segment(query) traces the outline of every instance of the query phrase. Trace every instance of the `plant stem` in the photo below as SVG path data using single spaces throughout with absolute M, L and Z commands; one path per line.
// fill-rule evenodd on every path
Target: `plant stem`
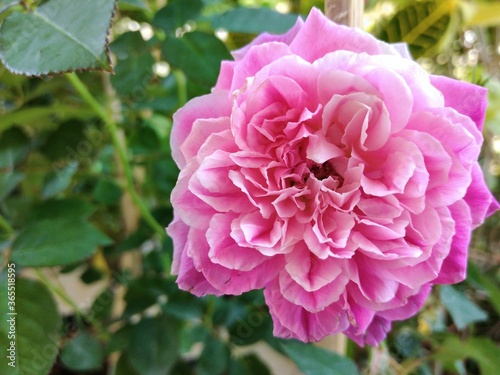
M 165 230 L 155 219 L 135 189 L 133 176 L 126 151 L 126 147 L 120 139 L 117 125 L 110 114 L 104 108 L 93 96 L 76 74 L 73 72 L 65 74 L 67 78 L 82 98 L 94 111 L 103 121 L 111 136 L 119 160 L 122 166 L 124 172 L 126 185 L 125 187 L 144 219 L 160 238 L 165 238 L 166 235 Z
M 71 298 L 63 288 L 60 288 L 50 281 L 48 277 L 39 268 L 33 268 L 37 276 L 42 283 L 65 303 L 73 309 L 76 315 L 80 317 L 89 323 L 95 328 L 97 329 L 99 333 L 103 333 L 104 330 L 100 322 L 95 319 L 92 315 L 87 314 L 81 310 L 77 303 Z
M 0 216 L 0 228 L 3 229 L 7 236 L 7 238 L 11 237 L 14 233 L 14 230 L 4 217 L 1 214 Z
M 178 106 L 179 108 L 183 106 L 187 103 L 187 83 L 186 78 L 183 72 L 179 70 L 173 70 L 172 73 L 176 79 L 177 87 Z
M 65 290 L 59 288 L 51 282 L 45 274 L 38 268 L 33 268 L 38 277 L 41 282 L 64 302 L 74 310 L 76 314 L 80 316 L 85 317 L 85 315 L 78 306 L 66 292 Z

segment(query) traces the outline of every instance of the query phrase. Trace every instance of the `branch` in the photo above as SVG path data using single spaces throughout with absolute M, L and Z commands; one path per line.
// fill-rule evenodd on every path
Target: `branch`
M 133 176 L 125 146 L 120 138 L 118 128 L 116 123 L 111 116 L 92 95 L 87 88 L 74 72 L 72 73 L 67 73 L 66 77 L 82 98 L 104 122 L 111 136 L 119 160 L 124 172 L 126 185 L 125 188 L 130 195 L 132 200 L 139 210 L 142 216 L 148 224 L 162 239 L 166 237 L 165 229 L 155 219 L 135 189 Z

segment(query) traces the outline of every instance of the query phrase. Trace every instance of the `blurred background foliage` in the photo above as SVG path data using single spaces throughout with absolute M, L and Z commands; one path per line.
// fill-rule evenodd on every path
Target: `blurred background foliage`
M 496 375 L 500 369 L 500 215 L 495 215 L 473 234 L 467 280 L 456 286 L 436 287 L 422 311 L 415 318 L 395 324 L 386 341 L 378 348 L 360 348 L 350 342 L 336 346 L 341 355 L 317 346 L 273 338 L 271 321 L 260 290 L 236 297 L 198 298 L 177 289 L 174 277 L 169 275 L 173 245 L 162 230 L 173 219 L 169 199 L 178 171 L 170 156 L 169 137 L 173 112 L 191 98 L 209 92 L 216 80 L 221 59 L 231 59 L 229 52 L 247 43 L 260 32 L 282 33 L 314 6 L 323 8 L 323 0 L 168 0 L 120 0 L 109 35 L 113 73 L 86 72 L 30 78 L 13 74 L 0 65 L 0 249 L 1 253 L 0 326 L 0 347 L 3 358 L 8 348 L 8 325 L 3 313 L 7 305 L 7 265 L 16 262 L 17 369 L 1 365 L 0 374 L 27 374 L 206 375 L 285 374 L 290 361 L 306 374 L 471 374 Z M 481 162 L 489 185 L 500 199 L 500 3 L 494 0 L 374 1 L 366 1 L 364 28 L 387 42 L 407 42 L 414 57 L 428 71 L 483 85 L 489 89 L 489 107 L 484 131 L 485 141 Z M 62 0 L 12 2 L 0 0 L 1 22 L 14 14 Z M 0 44 L 16 36 L 5 26 L 1 31 Z M 19 51 L 5 52 L 3 58 L 15 62 Z M 79 12 L 91 11 L 78 1 Z M 57 70 L 49 60 L 46 69 Z M 104 60 L 99 68 L 108 68 Z M 73 70 L 63 65 L 59 70 Z

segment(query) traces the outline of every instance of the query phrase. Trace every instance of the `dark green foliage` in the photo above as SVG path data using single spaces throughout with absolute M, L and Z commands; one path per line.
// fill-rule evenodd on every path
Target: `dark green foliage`
M 82 332 L 69 341 L 68 343 L 63 349 L 61 353 L 61 361 L 66 367 L 75 371 L 86 371 L 98 369 L 102 366 L 103 354 L 100 342 L 93 336 L 86 332 Z
M 196 31 L 184 34 L 180 39 L 174 36 L 168 36 L 163 46 L 162 52 L 166 60 L 174 67 L 181 69 L 185 74 L 188 79 L 197 84 L 209 88 L 215 85 L 219 71 L 221 60 L 230 60 L 231 57 L 225 45 L 212 34 Z
M 152 21 L 153 25 L 164 30 L 164 31 L 173 35 L 175 34 L 176 29 L 180 28 L 186 24 L 186 22 L 195 20 L 200 16 L 203 6 L 203 2 L 200 0 L 170 0 L 168 5 L 158 11 Z
M 296 22 L 298 15 L 291 14 L 283 15 L 268 8 L 252 8 L 238 7 L 213 18 L 213 26 L 217 28 L 223 28 L 231 32 L 239 33 L 256 34 L 264 32 L 279 34 L 287 32 Z M 247 21 L 252 19 L 252 23 Z
M 5 314 L 0 324 L 0 348 L 4 356 L 13 341 L 15 345 L 15 361 L 16 367 L 7 367 L 5 356 L 2 363 L 2 373 L 7 375 L 22 374 L 47 374 L 50 370 L 59 351 L 59 332 L 61 325 L 61 318 L 51 292 L 40 283 L 25 279 L 17 279 L 15 286 L 15 310 L 11 310 L 8 304 L 7 283 L 7 274 L 3 271 L 0 275 L 1 286 L 0 293 L 0 303 Z M 11 326 L 9 320 L 13 321 L 15 328 L 13 332 Z M 15 331 L 15 339 L 8 335 Z
M 333 352 L 328 351 L 324 349 L 306 344 L 296 340 L 292 340 L 288 341 L 283 341 L 281 345 L 285 353 L 296 362 L 298 366 L 305 374 L 324 375 L 337 375 L 350 374 L 354 375 L 359 373 L 355 364 L 349 359 L 341 356 Z

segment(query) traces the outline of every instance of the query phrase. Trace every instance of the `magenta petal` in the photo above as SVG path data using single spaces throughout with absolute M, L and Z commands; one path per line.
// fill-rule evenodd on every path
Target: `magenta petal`
M 353 332 L 357 335 L 364 333 L 367 329 L 375 316 L 376 312 L 372 310 L 366 308 L 357 303 L 350 295 L 348 299 L 349 310 L 348 314 Z
M 167 231 L 173 240 L 174 246 L 174 259 L 172 265 L 172 274 L 178 275 L 177 283 L 181 289 L 188 291 L 198 296 L 202 296 L 208 294 L 220 294 L 205 278 L 202 273 L 195 269 L 192 259 L 187 254 L 186 248 L 188 235 L 190 227 L 183 222 L 179 217 L 175 217 L 173 222 L 168 226 Z
M 172 238 L 174 249 L 173 260 L 172 262 L 171 273 L 175 275 L 179 275 L 180 266 L 180 262 L 181 254 L 184 252 L 187 241 L 187 237 L 189 232 L 189 226 L 184 223 L 176 214 L 173 220 L 166 229 L 168 235 Z
M 229 117 L 218 117 L 220 118 L 208 119 L 199 119 L 194 122 L 190 132 L 180 147 L 180 151 L 187 161 L 188 161 L 195 157 L 200 149 L 207 140 L 207 138 L 213 134 L 218 134 L 230 129 L 230 122 Z
M 418 293 L 408 298 L 406 303 L 403 306 L 392 309 L 387 310 L 378 312 L 377 315 L 383 318 L 390 320 L 402 320 L 407 319 L 411 317 L 417 313 L 422 307 L 426 300 L 431 290 L 431 283 L 422 286 Z
M 331 22 L 317 9 L 313 8 L 302 27 L 294 39 L 290 44 L 290 48 L 292 52 L 302 57 L 311 63 L 329 52 L 337 50 L 344 50 L 358 52 L 365 52 L 371 54 L 376 54 L 380 52 L 379 42 L 369 34 L 360 30 L 338 25 Z M 311 48 L 311 43 L 314 43 L 314 48 Z
M 474 122 L 479 130 L 482 130 L 487 106 L 487 89 L 467 82 L 460 81 L 443 76 L 439 76 L 431 75 L 431 84 L 443 93 L 446 106 L 453 108 L 462 114 L 471 118 Z
M 280 291 L 278 280 L 275 280 L 268 285 L 264 291 L 266 302 L 269 307 L 274 324 L 274 334 L 284 338 L 295 338 L 305 342 L 314 341 L 318 341 L 328 335 L 341 332 L 347 328 L 349 324 L 346 312 L 342 310 L 343 303 L 337 303 L 329 306 L 317 313 L 313 313 L 309 312 L 302 307 L 294 304 L 284 299 Z
M 202 272 L 208 282 L 212 285 L 220 292 L 224 294 L 239 295 L 245 292 L 255 289 L 260 289 L 266 286 L 268 282 L 276 277 L 284 265 L 284 260 L 281 256 L 276 256 L 256 266 L 251 271 L 244 271 L 232 269 L 225 267 L 213 262 L 209 257 L 210 249 L 203 231 L 192 228 L 189 234 L 186 252 L 193 260 L 196 269 Z
M 203 273 L 198 271 L 194 266 L 193 260 L 184 252 L 181 256 L 180 266 L 179 271 L 178 277 L 176 281 L 180 289 L 182 289 L 194 294 L 197 296 L 203 296 L 209 294 L 220 296 L 222 293 L 209 283 L 203 274 Z
M 302 307 L 309 312 L 316 313 L 321 311 L 331 304 L 336 303 L 343 294 L 345 290 L 345 286 L 349 279 L 343 275 L 339 275 L 337 279 L 314 291 L 307 291 L 300 285 L 291 278 L 287 271 L 281 271 L 279 279 L 281 292 L 284 298 L 294 304 Z
M 352 328 L 345 332 L 345 334 L 359 345 L 363 346 L 366 344 L 373 346 L 377 346 L 384 340 L 391 328 L 391 321 L 380 317 L 376 315 L 365 332 L 361 333 L 356 333 L 356 331 Z
M 208 243 L 210 248 L 209 252 L 209 256 L 212 262 L 219 264 L 229 269 L 245 271 L 250 271 L 269 259 L 257 250 L 252 248 L 241 247 L 230 236 L 232 222 L 236 219 L 236 215 L 215 214 L 211 220 L 206 235 Z
M 449 207 L 453 219 L 455 223 L 455 234 L 453 237 L 449 254 L 444 260 L 438 277 L 432 282 L 436 284 L 449 284 L 461 282 L 465 279 L 466 275 L 468 249 L 471 236 L 471 227 L 472 225 L 471 212 L 467 204 L 462 199 Z
M 320 259 L 313 254 L 308 248 L 304 242 L 300 242 L 294 246 L 292 251 L 286 254 L 286 264 L 285 268 L 290 277 L 306 291 L 314 291 L 320 289 L 326 285 L 334 282 L 342 272 L 342 263 L 339 259 L 330 257 L 325 259 Z
M 181 218 L 183 222 L 190 226 L 198 228 L 206 228 L 211 217 L 214 213 L 214 209 L 203 201 L 190 190 L 189 186 L 192 175 L 190 170 L 186 168 L 187 169 L 182 170 L 176 185 L 171 194 L 171 201 L 174 208 L 175 206 L 177 215 Z M 193 211 L 197 213 L 196 215 L 190 215 Z
M 282 252 L 279 245 L 282 235 L 282 227 L 280 221 L 277 219 L 265 219 L 258 210 L 254 212 L 242 215 L 241 215 L 231 223 L 231 236 L 240 246 L 252 248 L 262 253 L 262 254 L 271 256 Z
M 253 77 L 261 70 L 269 64 L 282 57 L 290 54 L 289 48 L 286 44 L 277 42 L 272 42 L 259 45 L 253 46 L 234 67 L 231 88 L 231 93 L 232 91 L 243 88 L 248 77 Z
M 183 107 L 176 112 L 173 117 L 173 125 L 170 137 L 170 141 L 172 152 L 172 156 L 180 169 L 184 168 L 188 161 L 181 151 L 180 147 L 189 135 L 196 120 L 201 118 L 206 119 L 214 119 L 229 116 L 231 109 L 231 102 L 228 100 L 229 96 L 229 92 L 224 90 L 215 91 L 210 94 L 195 98 L 191 100 Z
M 222 61 L 221 64 L 219 76 L 216 84 L 215 89 L 226 90 L 230 90 L 232 85 L 234 70 L 235 65 L 236 67 L 236 62 L 232 61 Z
M 475 228 L 483 222 L 485 218 L 491 215 L 500 209 L 500 205 L 496 200 L 487 187 L 479 164 L 475 163 L 472 169 L 472 181 L 465 195 L 464 200 L 469 206 L 472 217 L 472 227 Z

